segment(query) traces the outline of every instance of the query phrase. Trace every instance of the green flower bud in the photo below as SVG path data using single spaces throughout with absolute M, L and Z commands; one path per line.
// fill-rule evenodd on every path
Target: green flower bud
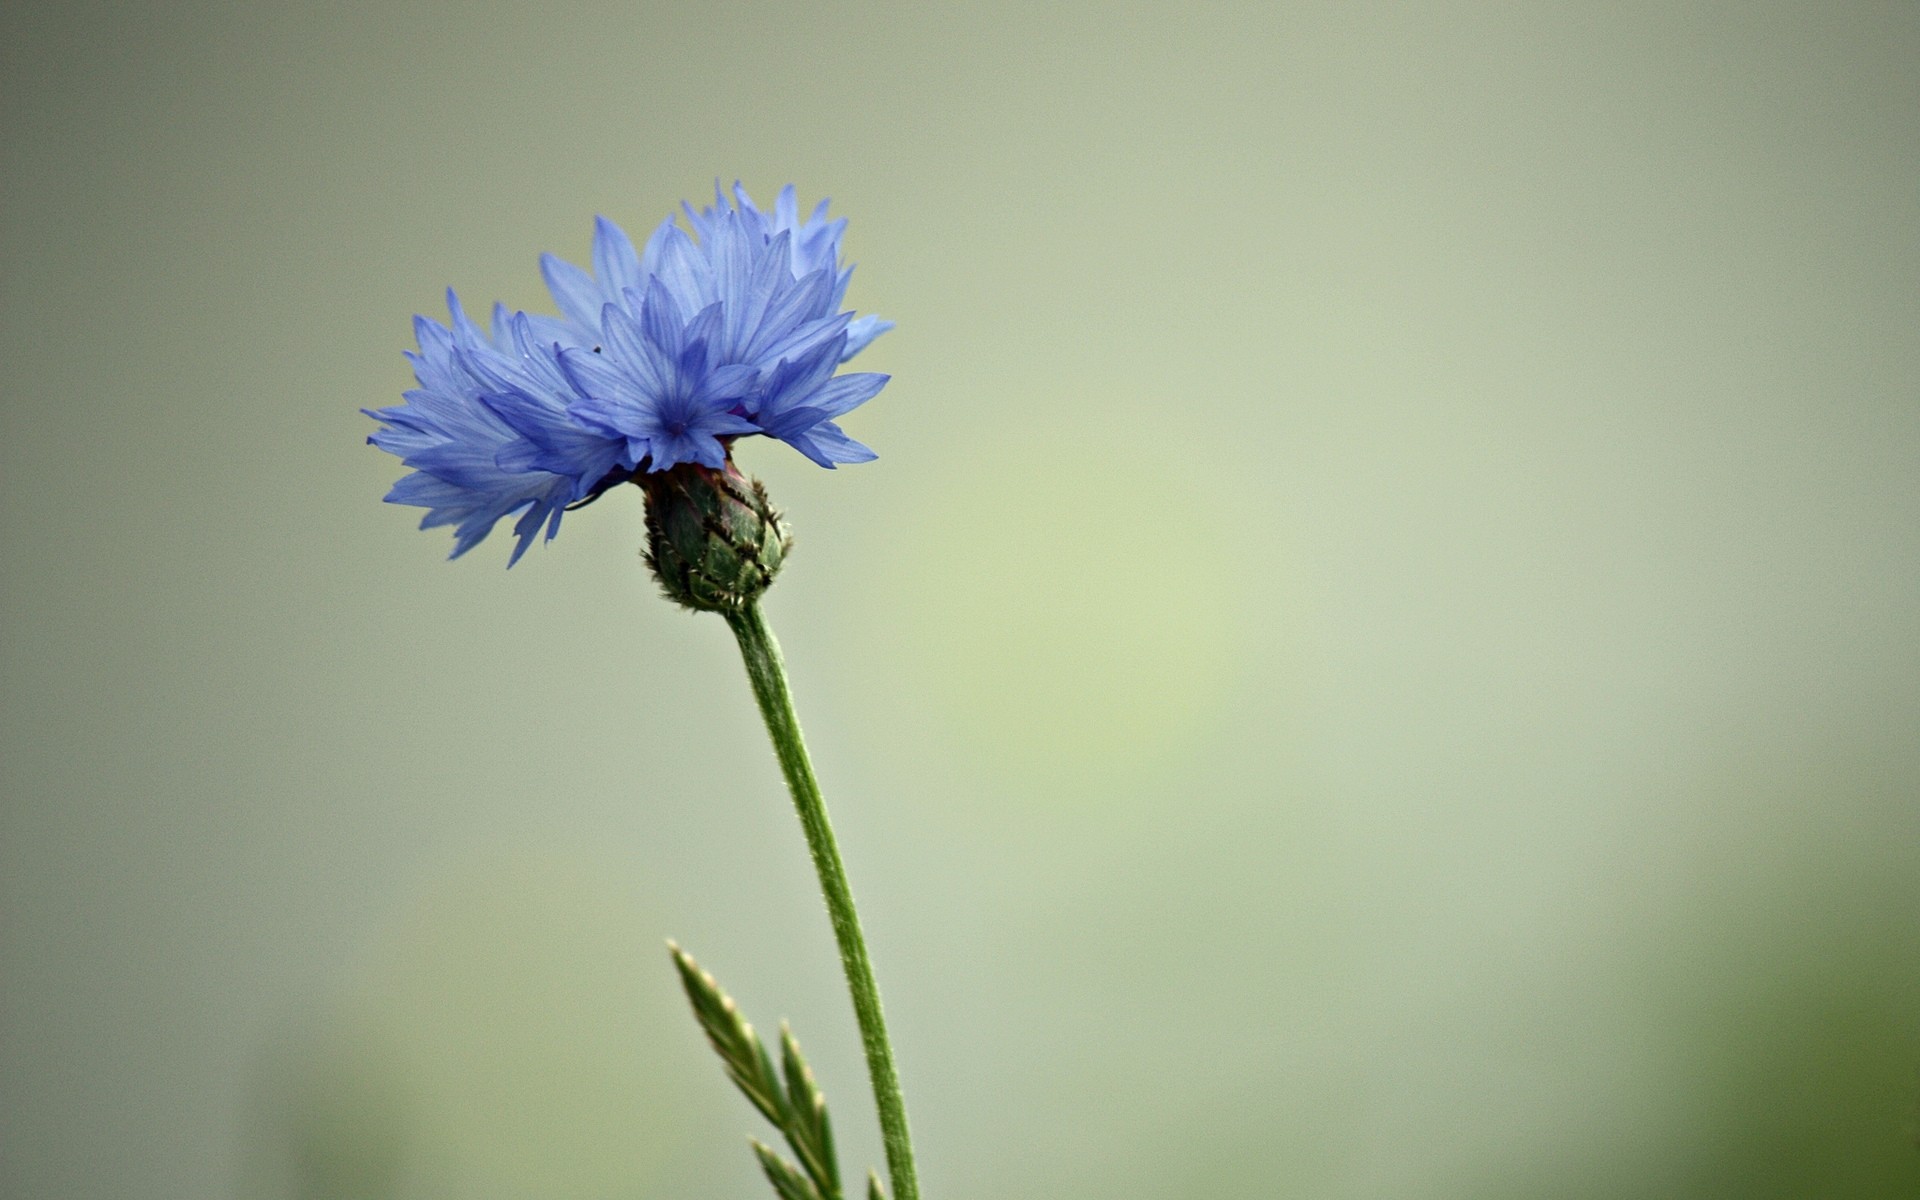
M 666 597 L 692 611 L 740 612 L 767 589 L 791 548 L 791 536 L 780 514 L 773 508 L 761 483 L 743 476 L 729 460 L 718 470 L 687 462 L 662 472 L 644 474 L 639 481 L 646 495 L 647 561 Z

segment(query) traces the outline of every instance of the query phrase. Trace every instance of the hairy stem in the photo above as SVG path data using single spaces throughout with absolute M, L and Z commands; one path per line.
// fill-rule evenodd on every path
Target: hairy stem
M 843 865 L 796 716 L 778 645 L 755 600 L 725 615 L 738 640 L 752 687 L 794 802 L 820 882 L 858 1022 L 878 1112 L 895 1200 L 919 1200 L 906 1110 L 883 1017 L 880 998 Z

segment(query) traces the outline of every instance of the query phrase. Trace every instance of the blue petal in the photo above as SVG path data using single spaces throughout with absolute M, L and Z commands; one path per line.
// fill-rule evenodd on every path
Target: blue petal
M 617 296 L 626 289 L 642 287 L 644 283 L 638 256 L 629 237 L 617 224 L 602 216 L 597 218 L 593 242 L 594 271 L 604 295 Z
M 684 347 L 682 336 L 686 319 L 685 312 L 700 311 L 697 307 L 683 310 L 660 276 L 656 276 L 650 283 L 648 292 L 640 314 L 640 325 L 646 339 L 670 359 L 677 359 Z
M 847 327 L 847 342 L 840 361 L 847 361 L 856 355 L 879 336 L 895 328 L 895 323 L 875 315 L 868 315 L 853 320 Z
M 647 295 L 650 302 L 657 286 L 672 297 L 679 312 L 688 313 L 697 312 L 712 300 L 705 258 L 688 237 L 677 226 L 668 225 L 657 240 L 659 244 L 658 261 L 651 264 L 652 276 L 649 281 Z
M 605 302 L 604 292 L 586 271 L 549 253 L 541 256 L 540 263 L 543 276 L 556 304 L 571 322 L 591 329 L 597 321 L 600 308 Z
M 605 312 L 603 330 L 607 357 L 629 376 L 641 392 L 656 395 L 665 390 L 667 380 L 656 360 L 656 352 L 649 344 L 639 323 L 624 310 L 610 304 Z
M 728 364 L 711 370 L 705 382 L 703 392 L 708 398 L 734 400 L 748 395 L 758 382 L 761 372 L 750 364 Z
M 560 356 L 561 367 L 581 394 L 590 397 L 608 397 L 621 394 L 631 390 L 618 369 L 603 356 L 576 348 L 564 348 Z
M 822 421 L 788 443 L 819 465 L 832 469 L 839 464 L 854 464 L 876 460 L 878 456 L 874 451 L 848 436 L 831 421 Z
M 889 380 L 891 376 L 875 373 L 856 373 L 836 376 L 817 389 L 808 400 L 808 405 L 823 410 L 828 416 L 835 417 L 843 415 L 880 392 Z

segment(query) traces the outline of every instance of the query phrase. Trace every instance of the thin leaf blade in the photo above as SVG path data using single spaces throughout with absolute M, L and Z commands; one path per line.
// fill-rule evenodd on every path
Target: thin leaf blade
M 785 1096 L 769 1056 L 752 1027 L 710 973 L 705 972 L 676 942 L 667 942 L 695 1016 L 735 1085 L 768 1120 L 784 1130 L 789 1123 Z
M 762 1142 L 753 1139 L 752 1147 L 761 1164 L 763 1171 L 782 1200 L 821 1200 L 813 1185 L 799 1169 L 781 1158 L 779 1154 Z
M 786 1089 L 786 1107 L 790 1118 L 786 1128 L 789 1143 L 819 1191 L 829 1200 L 837 1200 L 842 1193 L 830 1121 L 825 1098 L 803 1056 L 790 1027 L 783 1021 L 781 1028 L 782 1071 Z

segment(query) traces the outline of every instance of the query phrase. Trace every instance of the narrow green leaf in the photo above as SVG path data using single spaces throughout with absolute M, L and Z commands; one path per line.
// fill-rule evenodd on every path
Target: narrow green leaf
M 870 1169 L 868 1180 L 868 1200 L 888 1200 L 877 1172 Z
M 790 1118 L 786 1129 L 789 1143 L 819 1191 L 828 1200 L 840 1200 L 841 1188 L 830 1120 L 825 1099 L 804 1059 L 789 1026 L 783 1021 L 781 1028 L 782 1067 L 786 1089 L 786 1109 Z
M 754 1031 L 712 976 L 700 968 L 675 942 L 667 942 L 694 1013 L 734 1083 L 758 1110 L 779 1128 L 787 1129 L 789 1122 L 781 1086 L 768 1055 Z
M 799 1169 L 788 1163 L 769 1147 L 757 1140 L 752 1140 L 752 1147 L 762 1166 L 763 1170 L 782 1200 L 821 1200 L 813 1186 Z

